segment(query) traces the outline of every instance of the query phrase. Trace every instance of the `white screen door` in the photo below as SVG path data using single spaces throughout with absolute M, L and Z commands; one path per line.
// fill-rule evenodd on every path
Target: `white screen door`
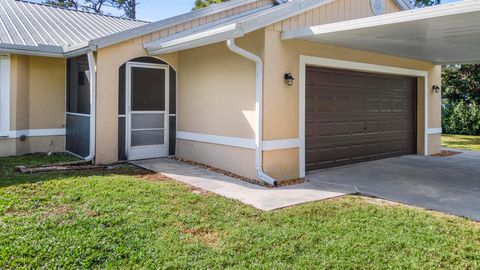
M 127 125 L 126 132 L 126 140 L 127 160 L 133 160 L 163 157 L 168 156 L 169 124 L 169 71 L 168 66 L 164 65 L 143 63 L 129 62 L 126 67 L 126 118 Z

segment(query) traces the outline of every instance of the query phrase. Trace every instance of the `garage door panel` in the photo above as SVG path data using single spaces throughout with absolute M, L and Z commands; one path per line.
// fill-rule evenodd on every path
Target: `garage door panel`
M 306 164 L 307 170 L 311 170 L 400 155 L 416 153 L 416 79 L 405 77 L 312 67 L 307 67 L 306 108 Z

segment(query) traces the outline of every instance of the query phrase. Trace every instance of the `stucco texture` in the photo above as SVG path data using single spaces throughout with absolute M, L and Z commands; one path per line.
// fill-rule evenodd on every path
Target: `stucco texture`
M 66 63 L 65 59 L 18 55 L 12 54 L 10 57 L 11 68 L 10 83 L 10 93 L 11 105 L 10 118 L 11 122 L 10 127 L 11 131 L 16 131 L 36 129 L 60 129 L 65 127 L 65 101 Z M 39 152 L 60 151 L 64 151 L 64 136 L 47 136 L 45 137 L 30 137 L 23 141 L 16 139 L 0 138 L 0 154 L 4 156 Z
M 268 28 L 265 33 L 265 45 L 267 49 L 264 57 L 265 65 L 264 74 L 265 78 L 264 91 L 264 140 L 273 140 L 299 138 L 299 74 L 300 56 L 302 55 L 373 64 L 424 71 L 428 71 L 429 77 L 428 88 L 425 89 L 423 80 L 419 80 L 418 95 L 418 144 L 419 154 L 424 154 L 424 99 L 424 94 L 427 90 L 429 102 L 428 113 L 429 117 L 428 128 L 437 128 L 441 127 L 440 102 L 440 95 L 434 93 L 430 90 L 434 84 L 441 85 L 441 67 L 425 62 L 408 59 L 337 47 L 297 40 L 281 41 L 279 32 Z M 298 170 L 298 159 L 289 156 L 290 163 L 286 165 L 285 158 L 278 158 L 274 156 L 264 155 L 264 163 L 270 166 L 265 170 L 275 175 L 277 170 L 286 171 L 289 167 L 293 171 Z M 440 151 L 440 135 L 429 135 L 429 154 L 434 154 Z M 280 78 L 283 73 L 291 73 L 297 79 L 292 86 L 287 86 Z
M 426 71 L 429 75 L 428 89 L 419 79 L 418 118 L 418 149 L 423 149 L 425 124 L 423 116 L 424 112 L 423 94 L 427 91 L 429 100 L 429 117 L 428 128 L 440 128 L 440 96 L 429 91 L 433 84 L 441 84 L 440 67 L 426 62 L 325 45 L 298 40 L 282 41 L 280 35 L 282 30 L 318 23 L 325 23 L 373 15 L 367 0 L 357 1 L 349 1 L 339 0 L 319 9 L 299 15 L 251 33 L 242 38 L 237 39 L 237 45 L 260 56 L 264 61 L 264 140 L 299 139 L 299 84 L 300 56 L 304 55 Z M 171 64 L 178 72 L 178 89 L 177 130 L 201 134 L 224 136 L 253 140 L 255 133 L 255 63 L 228 50 L 225 41 L 172 54 L 155 56 Z M 112 46 L 100 49 L 97 53 L 97 152 L 96 161 L 101 164 L 117 161 L 118 143 L 118 68 L 130 59 L 146 55 L 143 46 L 144 38 L 138 38 Z M 249 177 L 255 176 L 254 150 L 178 139 L 177 144 L 177 156 L 193 160 Z M 299 148 L 292 148 L 263 152 L 264 171 L 281 180 L 299 177 Z M 429 154 L 440 152 L 438 135 L 429 135 Z M 296 80 L 292 86 L 287 86 L 282 78 L 284 73 L 292 73 Z M 390 0 L 387 3 L 387 12 L 399 11 L 397 6 Z M 329 20 L 322 20 L 323 11 L 331 15 L 326 15 Z
M 141 37 L 104 48 L 98 50 L 96 55 L 97 71 L 97 79 L 96 112 L 97 116 L 96 133 L 96 162 L 103 164 L 116 162 L 118 158 L 118 98 L 119 68 L 128 61 L 138 57 L 146 56 L 146 52 L 143 48 L 143 42 Z M 174 68 L 178 70 L 178 57 L 176 53 L 169 55 L 164 55 L 160 58 L 168 63 Z

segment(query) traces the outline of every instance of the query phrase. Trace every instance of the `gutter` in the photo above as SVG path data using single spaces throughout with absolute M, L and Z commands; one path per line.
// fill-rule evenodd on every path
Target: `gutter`
M 183 36 L 177 36 L 174 40 L 170 37 L 162 38 L 143 44 L 146 50 L 148 55 L 155 55 L 175 52 L 201 46 L 207 45 L 241 37 L 251 32 L 267 26 L 273 23 L 302 13 L 309 10 L 335 1 L 333 0 L 305 0 L 287 1 L 282 4 L 283 0 L 278 0 L 274 6 L 258 12 L 240 17 L 228 24 L 213 25 L 211 29 L 204 30 L 200 32 L 188 33 Z
M 89 155 L 85 159 L 86 162 L 90 162 L 94 160 L 95 155 L 96 133 L 96 65 L 94 55 L 92 50 L 87 53 L 90 76 L 90 136 Z
M 277 186 L 277 180 L 266 174 L 263 170 L 263 60 L 258 56 L 241 48 L 236 46 L 235 39 L 228 39 L 226 42 L 228 47 L 231 51 L 244 57 L 255 62 L 256 64 L 256 101 L 255 118 L 256 122 L 255 143 L 256 146 L 255 151 L 256 169 L 257 177 L 262 181 L 273 186 Z

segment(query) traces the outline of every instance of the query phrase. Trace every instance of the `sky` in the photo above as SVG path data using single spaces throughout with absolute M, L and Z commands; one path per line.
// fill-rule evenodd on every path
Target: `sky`
M 138 0 L 139 4 L 137 8 L 137 18 L 142 20 L 151 21 L 156 21 L 177 15 L 191 11 L 194 5 L 194 0 Z
M 152 22 L 171 17 L 177 15 L 185 13 L 191 11 L 194 5 L 194 0 L 137 0 L 139 4 L 137 8 L 137 19 Z M 122 15 L 120 11 L 113 10 L 106 11 L 112 15 Z M 454 2 L 460 0 L 442 0 L 442 3 L 447 3 Z M 42 0 L 32 0 L 38 2 L 42 2 Z
M 139 4 L 140 3 L 137 9 L 137 18 L 141 20 L 150 21 L 156 21 L 177 15 L 191 11 L 191 10 L 194 5 L 194 0 L 138 0 Z M 455 2 L 460 0 L 442 0 L 442 4 L 443 3 Z

